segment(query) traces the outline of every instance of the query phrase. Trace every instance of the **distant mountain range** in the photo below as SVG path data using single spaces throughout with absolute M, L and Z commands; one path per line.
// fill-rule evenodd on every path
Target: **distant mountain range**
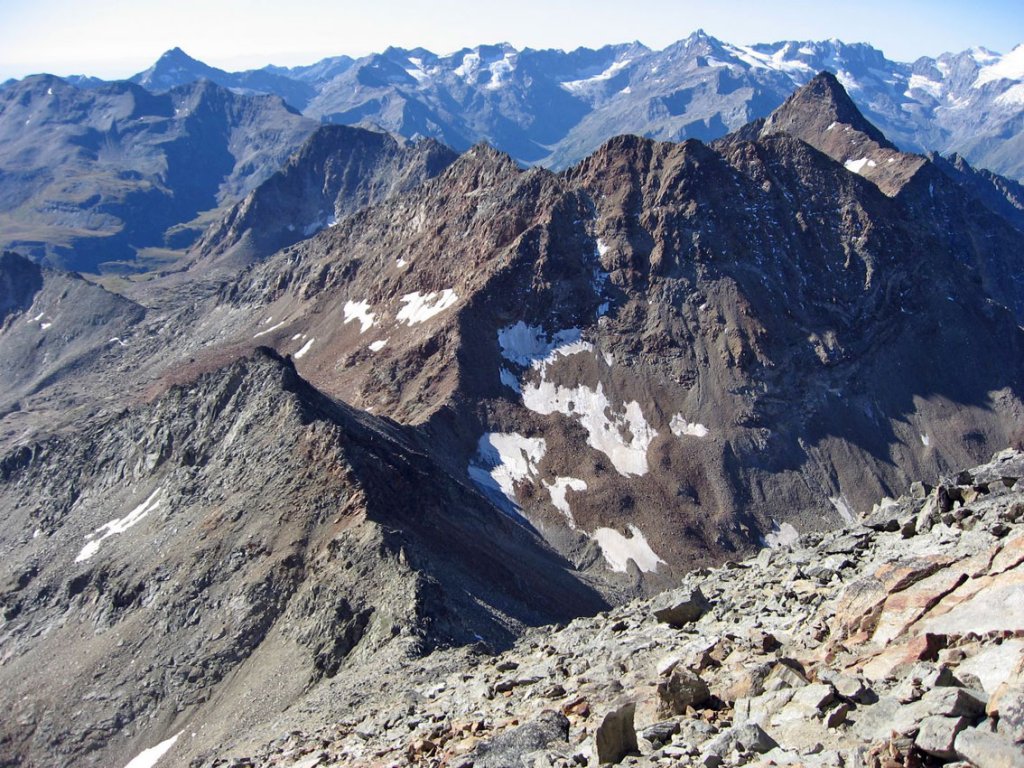
M 956 153 L 972 165 L 1018 180 L 1024 177 L 1024 45 L 1003 56 L 980 48 L 907 63 L 893 62 L 868 44 L 790 41 L 750 46 L 726 44 L 700 31 L 658 52 L 634 43 L 571 51 L 516 49 L 506 44 L 468 48 L 441 57 L 424 49 L 391 49 L 357 59 L 341 56 L 295 68 L 273 67 L 234 73 L 214 68 L 175 48 L 128 82 L 109 83 L 89 77 L 32 76 L 0 87 L 0 246 L 17 248 L 57 266 L 88 271 L 150 268 L 174 261 L 232 206 L 278 170 L 322 122 L 368 127 L 414 141 L 429 136 L 460 152 L 483 140 L 522 163 L 565 169 L 615 135 L 630 133 L 666 141 L 713 140 L 768 114 L 821 70 L 833 71 L 864 115 L 903 151 Z
M 637 42 L 575 51 L 517 49 L 507 44 L 466 48 L 443 57 L 424 49 L 393 48 L 355 60 L 342 55 L 309 66 L 230 73 L 207 66 L 175 48 L 131 80 L 151 90 L 165 90 L 204 78 L 240 92 L 274 93 L 309 116 L 333 123 L 373 123 L 403 136 L 430 135 L 460 151 L 483 139 L 522 162 L 562 167 L 577 161 L 616 133 L 634 133 L 662 140 L 713 139 L 773 110 L 795 89 L 823 70 L 834 72 L 866 116 L 904 151 L 959 152 L 973 164 L 1020 179 L 1024 174 L 1024 45 L 1003 56 L 981 48 L 903 63 L 892 61 L 871 45 L 826 41 L 787 41 L 749 46 L 732 45 L 700 32 L 656 52 Z

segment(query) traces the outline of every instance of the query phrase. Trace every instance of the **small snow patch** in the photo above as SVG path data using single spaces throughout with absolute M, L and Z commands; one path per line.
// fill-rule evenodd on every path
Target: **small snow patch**
M 558 412 L 576 419 L 588 431 L 588 444 L 608 457 L 617 471 L 624 476 L 644 475 L 648 472 L 647 449 L 658 433 L 647 424 L 638 401 L 624 402 L 622 411 L 614 413 L 600 381 L 595 391 L 584 385 L 576 387 L 563 387 L 543 379 L 539 384 L 527 384 L 523 386 L 523 402 L 526 408 L 542 415 Z
M 399 258 L 396 262 L 396 266 L 399 268 L 403 268 L 407 266 L 408 262 L 404 259 L 403 258 Z
M 765 546 L 773 549 L 791 546 L 797 543 L 799 539 L 799 533 L 790 523 L 784 522 L 780 524 L 773 520 L 773 529 L 765 535 L 763 540 Z
M 149 749 L 144 750 L 140 753 L 127 764 L 124 768 L 153 768 L 163 755 L 173 747 L 181 733 L 179 733 Z
M 566 518 L 571 527 L 575 528 L 575 522 L 567 496 L 567 490 L 573 490 L 579 492 L 587 490 L 588 486 L 586 482 L 580 479 L 569 477 L 557 477 L 553 483 L 543 482 L 550 495 L 552 503 Z
M 577 328 L 562 330 L 549 335 L 541 327 L 528 325 L 522 321 L 498 330 L 498 342 L 505 359 L 523 366 L 532 366 L 541 370 L 560 356 L 568 356 L 593 349 L 592 344 L 581 340 L 581 331 Z
M 367 346 L 373 352 L 378 352 L 386 346 L 388 339 L 374 341 Z
M 282 321 L 269 328 L 266 329 L 255 334 L 253 338 L 258 338 L 265 335 L 273 332 L 285 325 L 285 321 Z
M 144 501 L 122 518 L 111 520 L 90 534 L 86 538 L 91 540 L 82 549 L 75 560 L 76 563 L 88 560 L 94 556 L 98 551 L 102 542 L 108 538 L 126 531 L 138 523 L 158 507 L 162 500 L 163 488 L 158 488 Z
M 127 342 L 118 337 L 112 337 L 107 343 L 116 343 L 123 347 L 128 346 Z
M 834 497 L 829 497 L 830 501 L 845 523 L 852 524 L 855 520 L 855 516 L 851 505 L 844 495 Z
M 499 371 L 499 377 L 502 384 L 510 388 L 517 393 L 521 393 L 521 388 L 517 378 L 514 373 L 503 367 Z
M 40 325 L 41 330 L 46 330 L 52 327 L 52 322 L 45 322 Z
M 294 359 L 300 359 L 306 355 L 312 346 L 316 338 L 310 338 L 294 355 Z
M 351 301 L 347 301 L 343 309 L 345 318 L 344 323 L 347 324 L 354 320 L 358 320 L 360 324 L 360 333 L 366 332 L 374 323 L 374 314 L 369 311 L 370 304 L 366 302 L 355 302 Z
M 542 438 L 529 438 L 517 433 L 486 433 L 479 438 L 476 456 L 467 471 L 472 481 L 507 510 L 518 511 L 518 506 L 515 494 L 515 483 L 535 478 L 538 465 L 546 452 L 546 441 Z
M 926 434 L 921 434 L 920 437 L 922 443 L 924 447 L 930 447 L 931 441 L 930 436 Z
M 598 543 L 611 570 L 615 572 L 626 572 L 629 559 L 633 561 L 642 572 L 655 572 L 658 565 L 665 562 L 652 550 L 642 532 L 634 524 L 628 526 L 631 535 L 627 537 L 618 531 L 610 528 L 600 528 L 595 531 L 592 538 Z
M 707 427 L 699 423 L 689 423 L 679 414 L 675 414 L 670 421 L 670 429 L 672 433 L 678 437 L 687 436 L 691 436 L 701 438 L 708 436 L 710 432 Z
M 400 297 L 405 306 L 397 314 L 396 319 L 400 322 L 404 322 L 411 326 L 428 320 L 457 303 L 458 297 L 453 289 L 445 289 L 439 293 L 434 292 L 422 295 L 418 291 Z
M 857 160 L 849 160 L 844 163 L 845 168 L 849 171 L 857 174 L 861 174 L 865 167 L 872 168 L 876 167 L 876 162 L 865 157 Z

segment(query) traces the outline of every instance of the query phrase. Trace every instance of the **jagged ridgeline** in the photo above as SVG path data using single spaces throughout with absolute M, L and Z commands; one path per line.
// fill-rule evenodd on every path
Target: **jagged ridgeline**
M 323 122 L 385 131 L 414 143 L 426 137 L 462 151 L 483 140 L 522 163 L 561 170 L 581 160 L 615 135 L 630 133 L 665 141 L 714 140 L 769 114 L 824 68 L 837 73 L 867 117 L 904 151 L 958 153 L 973 164 L 1018 180 L 1024 178 L 1022 115 L 1024 108 L 1024 46 L 1002 56 L 979 48 L 901 64 L 869 45 L 826 41 L 788 41 L 752 46 L 733 45 L 698 31 L 658 52 L 636 42 L 570 51 L 518 49 L 506 44 L 479 46 L 440 56 L 423 49 L 392 48 L 354 60 L 341 55 L 303 67 L 224 72 L 174 49 L 127 82 L 108 83 L 93 78 L 38 75 L 0 85 L 0 248 L 14 247 L 61 268 L 102 273 L 181 269 L 190 259 L 187 250 L 295 152 L 315 155 L 326 147 L 323 134 L 312 147 L 303 144 Z M 264 206 L 303 186 L 302 176 L 287 175 L 235 213 L 244 213 L 212 233 L 228 261 L 240 262 L 295 240 L 351 210 L 347 203 L 331 206 L 332 173 L 322 192 L 309 188 L 306 204 L 284 203 L 293 223 Z M 388 170 L 390 149 L 379 154 L 366 143 L 346 160 L 337 156 L 334 179 L 357 167 L 375 164 L 378 173 Z M 362 192 L 380 191 L 415 175 L 401 173 L 364 182 Z M 267 216 L 269 230 L 252 229 L 249 222 Z M 1011 182 L 1018 209 L 1024 204 L 1020 186 Z
M 350 717 L 382 678 L 416 673 L 423 655 L 448 647 L 469 666 L 477 653 L 507 650 L 522 633 L 672 587 L 695 568 L 850 525 L 879 498 L 983 460 L 1020 436 L 1024 239 L 1012 183 L 965 163 L 900 153 L 858 110 L 834 76 L 819 74 L 765 119 L 709 144 L 618 136 L 566 171 L 526 170 L 485 144 L 456 155 L 431 141 L 408 144 L 356 128 L 320 128 L 288 163 L 212 224 L 186 271 L 144 279 L 92 281 L 6 254 L 0 262 L 0 601 L 0 696 L 11 714 L 0 727 L 0 752 L 12 764 L 115 765 L 163 742 L 168 766 L 267 743 L 284 717 Z M 429 694 L 409 683 L 407 707 Z

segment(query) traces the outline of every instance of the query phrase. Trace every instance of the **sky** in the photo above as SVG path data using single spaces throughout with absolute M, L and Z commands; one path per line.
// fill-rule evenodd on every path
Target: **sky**
M 0 0 L 0 80 L 44 71 L 57 75 L 88 74 L 110 79 L 129 76 L 148 67 L 165 51 L 176 46 L 206 63 L 231 71 L 273 64 L 288 66 L 311 63 L 327 56 L 343 54 L 359 56 L 391 46 L 427 48 L 439 54 L 483 43 L 509 42 L 518 47 L 571 49 L 637 40 L 653 48 L 662 48 L 699 28 L 727 42 L 742 44 L 790 39 L 829 39 L 871 43 L 896 61 L 981 46 L 1004 53 L 1024 42 L 1024 0 L 739 0 L 514 0 L 496 3 L 455 0 L 381 0 L 375 2 L 337 0 Z

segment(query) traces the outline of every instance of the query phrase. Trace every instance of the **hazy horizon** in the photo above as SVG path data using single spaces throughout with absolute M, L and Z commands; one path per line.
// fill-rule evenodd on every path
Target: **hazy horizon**
M 778 9 L 754 0 L 670 2 L 655 0 L 627 4 L 609 0 L 568 0 L 557 5 L 540 0 L 519 0 L 516 16 L 454 0 L 437 0 L 428 5 L 402 0 L 369 9 L 351 2 L 297 0 L 284 6 L 264 0 L 183 0 L 172 7 L 156 0 L 135 0 L 131 4 L 110 0 L 7 0 L 0 9 L 0 80 L 43 72 L 59 75 L 81 74 L 124 79 L 150 66 L 165 51 L 175 47 L 212 66 L 232 71 L 268 65 L 297 66 L 339 55 L 360 56 L 392 46 L 426 48 L 440 54 L 482 44 L 508 42 L 517 47 L 573 49 L 636 41 L 659 50 L 699 29 L 734 44 L 839 38 L 847 43 L 865 42 L 881 50 L 889 59 L 903 61 L 981 46 L 1004 54 L 1024 41 L 1024 17 L 1014 0 L 991 0 L 970 6 L 949 0 L 864 1 L 854 4 L 830 0 L 788 2 Z

